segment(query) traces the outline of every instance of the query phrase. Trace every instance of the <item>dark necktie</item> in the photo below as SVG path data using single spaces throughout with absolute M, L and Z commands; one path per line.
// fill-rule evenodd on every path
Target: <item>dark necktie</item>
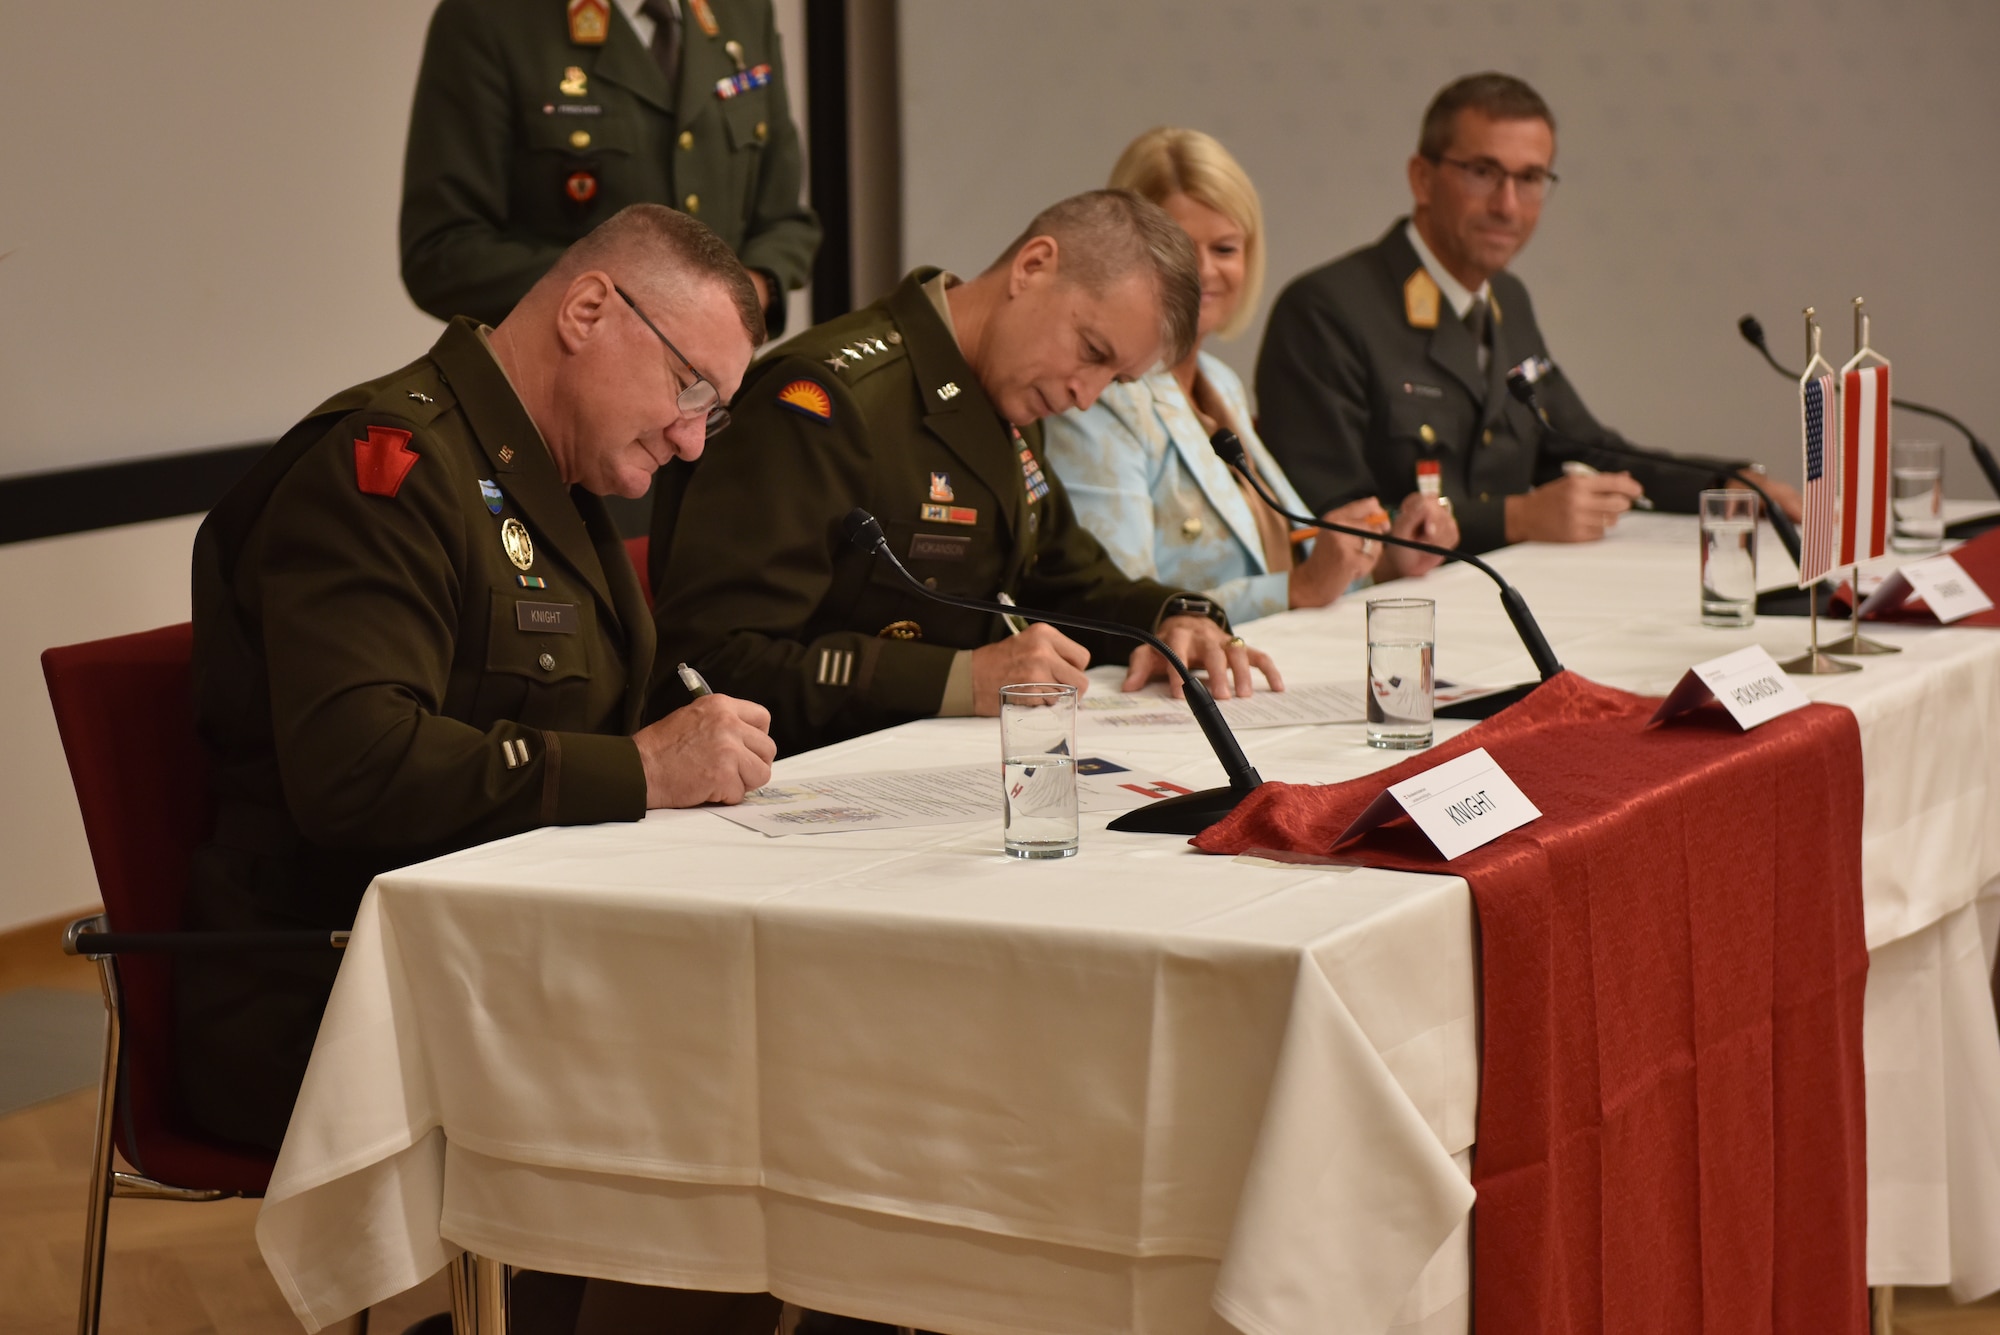
M 670 97 L 677 93 L 681 44 L 681 21 L 677 8 L 667 0 L 645 0 L 639 12 L 653 20 L 655 29 L 650 49 L 665 78 Z
M 1482 372 L 1486 371 L 1489 362 L 1490 306 L 1485 297 L 1476 297 L 1462 319 L 1472 336 L 1475 343 L 1479 368 Z
M 1464 322 L 1474 339 L 1476 345 L 1483 349 L 1487 346 L 1490 321 L 1490 310 L 1488 301 L 1483 297 L 1476 297 L 1464 316 Z

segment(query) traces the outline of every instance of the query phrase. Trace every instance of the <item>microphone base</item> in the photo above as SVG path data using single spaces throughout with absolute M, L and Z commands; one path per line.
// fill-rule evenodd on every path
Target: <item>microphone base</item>
M 1107 829 L 1122 832 L 1194 835 L 1200 833 L 1229 814 L 1248 792 L 1224 786 L 1163 799 L 1125 813 L 1110 822 Z
M 1947 526 L 1945 530 L 1945 536 L 1952 539 L 1969 540 L 2000 526 L 2000 514 L 1988 514 L 1958 521 Z

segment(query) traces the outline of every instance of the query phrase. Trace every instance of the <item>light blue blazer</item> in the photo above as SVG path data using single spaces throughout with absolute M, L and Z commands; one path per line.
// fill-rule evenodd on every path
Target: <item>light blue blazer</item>
M 1224 606 L 1233 624 L 1287 610 L 1289 573 L 1270 571 L 1252 514 L 1232 471 L 1215 454 L 1195 412 L 1169 371 L 1161 368 L 1132 383 L 1111 385 L 1088 412 L 1072 410 L 1044 421 L 1046 456 L 1064 483 L 1077 516 L 1127 576 L 1154 579 L 1174 587 L 1201 590 Z M 1306 507 L 1252 428 L 1248 401 L 1239 377 L 1224 362 L 1198 353 L 1198 370 L 1228 406 L 1239 435 L 1265 481 L 1286 507 L 1304 513 Z

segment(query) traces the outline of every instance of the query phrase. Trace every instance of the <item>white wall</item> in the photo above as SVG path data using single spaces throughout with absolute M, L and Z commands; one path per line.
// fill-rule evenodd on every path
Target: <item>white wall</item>
M 1799 472 L 1796 398 L 1737 337 L 1736 318 L 1759 313 L 1782 359 L 1801 361 L 1800 307 L 1819 306 L 1835 364 L 1851 354 L 1849 299 L 1867 297 L 1879 348 L 1896 361 L 1898 392 L 1954 411 L 1988 436 L 2000 436 L 2000 381 L 1989 369 L 2000 284 L 1991 235 L 2000 199 L 1994 144 L 2000 125 L 2000 6 L 1980 0 L 1621 0 L 1617 3 L 1171 3 L 1143 6 L 1095 0 L 923 0 L 901 6 L 906 261 L 980 269 L 1045 202 L 1100 184 L 1129 139 L 1158 122 L 1191 125 L 1217 135 L 1244 162 L 1265 199 L 1271 258 L 1266 304 L 1287 278 L 1376 238 L 1409 203 L 1403 172 L 1428 98 L 1457 75 L 1494 67 L 1527 77 L 1551 103 L 1559 122 L 1559 189 L 1515 269 L 1530 286 L 1551 348 L 1601 418 L 1647 444 L 1758 457 L 1793 480 Z M 1948 439 L 1947 487 L 1955 495 L 1987 494 L 1953 432 L 1899 415 L 1898 434 Z M 1215 350 L 1249 377 L 1262 324 Z
M 36 4 L 18 0 L 0 13 L 0 253 L 0 477 L 273 438 L 330 393 L 402 365 L 429 347 L 441 325 L 414 308 L 399 282 L 396 231 L 404 137 L 430 0 L 187 0 Z M 804 107 L 802 0 L 778 0 L 796 107 Z M 794 328 L 809 320 L 810 307 L 794 296 Z
M 403 138 L 429 5 L 406 0 L 344 0 L 327 6 L 248 0 L 107 0 L 92 4 L 6 4 L 0 25 L 0 181 L 0 361 L 0 476 L 275 437 L 329 392 L 389 370 L 423 351 L 440 326 L 412 306 L 398 280 L 396 220 Z

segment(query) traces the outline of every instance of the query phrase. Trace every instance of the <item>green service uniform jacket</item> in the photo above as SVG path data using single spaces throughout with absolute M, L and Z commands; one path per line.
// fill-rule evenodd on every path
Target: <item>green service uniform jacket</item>
M 204 520 L 194 547 L 193 587 L 195 707 L 219 802 L 217 831 L 198 857 L 188 913 L 196 930 L 348 927 L 371 878 L 399 865 L 542 826 L 641 818 L 647 785 L 631 732 L 637 728 L 655 641 L 649 612 L 621 543 L 598 498 L 564 486 L 533 423 L 471 321 L 455 320 L 427 356 L 394 374 L 335 396 L 284 437 Z M 282 952 L 244 960 L 198 955 L 176 966 L 182 1100 L 198 1126 L 227 1139 L 275 1148 L 283 1134 L 339 959 L 333 953 Z
M 402 277 L 416 305 L 443 320 L 462 313 L 496 326 L 571 243 L 629 203 L 663 203 L 701 218 L 751 267 L 776 279 L 769 319 L 782 327 L 783 292 L 806 283 L 822 233 L 812 211 L 800 203 L 801 155 L 769 0 L 709 0 L 720 32 L 709 38 L 685 4 L 678 95 L 613 0 L 606 42 L 586 46 L 571 42 L 564 0 L 442 0 L 431 22 L 411 113 L 400 222 Z M 747 69 L 769 66 L 769 83 L 722 98 L 716 84 L 738 72 L 727 43 L 740 45 Z
M 1424 268 L 1399 219 L 1380 241 L 1300 277 L 1284 288 L 1273 308 L 1255 370 L 1260 434 L 1299 492 L 1317 513 L 1372 494 L 1391 507 L 1416 490 L 1416 462 L 1435 458 L 1459 525 L 1462 549 L 1476 554 L 1505 544 L 1504 500 L 1559 477 L 1563 461 L 1575 459 L 1606 471 L 1630 471 L 1661 510 L 1693 512 L 1702 488 L 1721 485 L 1734 466 L 1719 460 L 1691 460 L 1712 466 L 1711 473 L 1648 464 L 1589 448 L 1597 443 L 1632 449 L 1621 436 L 1595 421 L 1566 376 L 1542 380 L 1538 395 L 1561 440 L 1507 391 L 1507 372 L 1530 358 L 1548 356 L 1525 286 L 1509 272 L 1493 275 L 1490 358 L 1482 373 L 1474 337 L 1444 299 L 1406 301 L 1406 287 Z
M 650 552 L 660 650 L 648 712 L 656 717 L 687 699 L 671 665 L 682 659 L 696 665 L 715 689 L 766 705 L 780 752 L 789 753 L 938 713 L 956 651 L 977 648 L 1006 633 L 998 618 L 929 601 L 902 583 L 884 561 L 853 548 L 841 533 L 842 520 L 857 505 L 875 513 L 892 548 L 918 578 L 946 592 L 989 599 L 1005 590 L 1020 603 L 1151 628 L 1175 589 L 1126 577 L 1077 520 L 1062 485 L 1044 465 L 1039 424 L 1018 433 L 999 416 L 921 285 L 939 271 L 918 270 L 880 302 L 806 332 L 753 366 L 732 406 L 734 422 L 695 465 L 671 464 L 659 474 Z M 1076 635 L 1097 660 L 1129 658 L 1131 641 Z

